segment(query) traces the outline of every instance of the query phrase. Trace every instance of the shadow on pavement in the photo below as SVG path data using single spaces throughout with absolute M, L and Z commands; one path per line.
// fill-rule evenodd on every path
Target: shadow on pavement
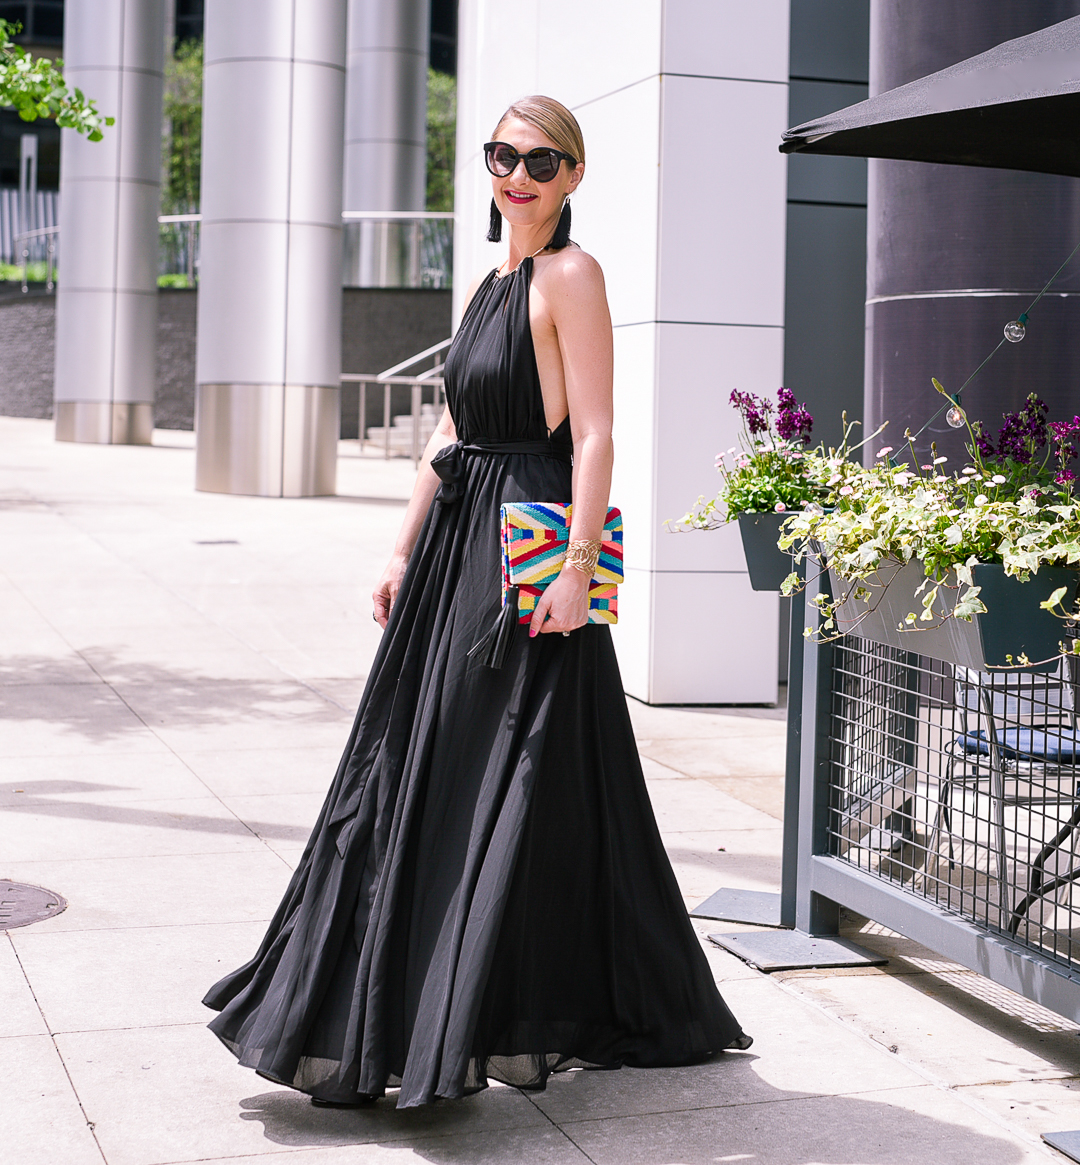
M 405 1148 L 434 1165 L 473 1165 L 518 1160 L 522 1137 L 539 1136 L 550 1144 L 554 1124 L 567 1138 L 566 1151 L 575 1146 L 596 1163 L 626 1165 L 713 1165 L 718 1161 L 744 1161 L 772 1165 L 910 1165 L 923 1159 L 938 1165 L 1015 1165 L 1028 1155 L 1015 1143 L 986 1131 L 928 1116 L 899 1105 L 861 1097 L 809 1095 L 764 1085 L 751 1066 L 757 1056 L 724 1057 L 731 1074 L 722 1100 L 716 1096 L 715 1076 L 676 1111 L 649 1111 L 649 1080 L 666 1070 L 610 1072 L 611 1099 L 594 1086 L 589 1089 L 601 1112 L 594 1116 L 580 1110 L 570 1119 L 514 1119 L 522 1110 L 485 1112 L 484 1100 L 496 1100 L 495 1090 L 459 1101 L 442 1102 L 429 1109 L 396 1112 L 391 1096 L 364 1110 L 316 1110 L 303 1095 L 287 1092 L 266 1093 L 241 1100 L 240 1120 L 262 1122 L 267 1140 L 293 1149 L 367 1144 Z M 558 1094 L 573 1090 L 580 1073 L 570 1072 L 549 1083 L 550 1109 L 560 1108 Z M 620 1076 L 634 1072 L 637 1095 L 628 1107 L 619 1106 Z M 935 1098 L 952 1094 L 919 1088 L 918 1093 Z M 971 1121 L 987 1129 L 988 1121 L 973 1111 Z M 500 1140 L 506 1142 L 506 1154 L 498 1152 Z
M 3 812 L 24 813 L 35 816 L 63 817 L 96 822 L 108 822 L 140 828 L 167 828 L 221 835 L 248 836 L 252 834 L 271 840 L 303 842 L 307 840 L 314 822 L 296 825 L 243 820 L 233 817 L 214 817 L 175 810 L 141 809 L 132 803 L 104 803 L 55 798 L 58 793 L 87 793 L 117 791 L 123 787 L 83 782 L 59 780 L 0 784 L 0 804 Z

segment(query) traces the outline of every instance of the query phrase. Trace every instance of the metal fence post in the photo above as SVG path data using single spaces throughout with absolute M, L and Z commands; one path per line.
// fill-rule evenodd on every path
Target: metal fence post
M 839 906 L 810 890 L 810 862 L 813 855 L 827 851 L 829 796 L 831 685 L 832 644 L 815 642 L 812 638 L 805 641 L 804 653 L 802 723 L 798 833 L 798 885 L 796 903 L 796 928 L 810 935 L 832 935 L 838 933 Z
M 779 923 L 783 928 L 796 927 L 799 848 L 799 819 L 804 649 L 805 587 L 791 597 L 787 700 L 787 725 L 780 909 Z M 801 580 L 805 581 L 805 563 L 799 563 L 798 569 Z

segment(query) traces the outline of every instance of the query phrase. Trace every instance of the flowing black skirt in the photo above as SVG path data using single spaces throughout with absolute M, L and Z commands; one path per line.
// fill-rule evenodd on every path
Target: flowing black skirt
M 570 467 L 552 457 L 502 454 L 467 456 L 463 497 L 453 504 L 433 502 L 372 670 L 345 752 L 304 854 L 255 958 L 214 986 L 203 1002 L 221 1013 L 209 1025 L 241 1062 L 276 1081 L 326 1099 L 347 1100 L 400 1084 L 399 1108 L 460 1096 L 485 1086 L 489 1076 L 522 1087 L 541 1087 L 552 1070 L 576 1066 L 683 1065 L 749 1042 L 719 995 L 683 904 L 651 811 L 608 627 L 592 624 L 570 634 L 529 637 L 522 625 L 503 669 L 493 670 L 466 657 L 500 608 L 498 510 L 503 501 L 549 501 L 570 497 Z

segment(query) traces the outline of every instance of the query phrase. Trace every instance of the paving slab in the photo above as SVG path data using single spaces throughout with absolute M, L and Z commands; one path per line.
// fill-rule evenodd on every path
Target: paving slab
M 165 751 L 166 746 L 113 690 L 104 684 L 79 682 L 8 685 L 3 688 L 0 703 L 0 756 L 13 757 L 30 755 L 49 756 Z
M 780 891 L 782 829 L 777 825 L 767 830 L 718 829 L 711 831 L 682 832 L 662 835 L 672 865 L 681 878 L 684 894 L 694 899 L 694 906 L 721 887 L 770 891 Z
M 304 793 L 325 794 L 329 788 L 348 738 L 348 728 L 344 728 L 338 743 L 324 746 L 238 749 L 212 749 L 188 748 L 183 751 L 184 762 L 210 790 L 220 797 Z
M 418 1138 L 409 1142 L 388 1144 L 364 1144 L 362 1148 L 341 1147 L 330 1149 L 299 1150 L 282 1154 L 280 1160 L 287 1165 L 294 1162 L 298 1165 L 406 1165 L 423 1162 L 439 1165 L 527 1165 L 587 1165 L 589 1160 L 560 1129 L 548 1128 L 515 1130 Z M 211 1160 L 200 1159 L 200 1165 L 251 1165 L 266 1158 L 231 1157 Z
M 658 826 L 663 833 L 696 832 L 704 828 L 735 830 L 774 829 L 778 825 L 774 819 L 719 790 L 706 781 L 688 778 L 675 781 L 664 779 L 657 787 L 647 782 L 651 792 L 654 812 Z
M 28 807 L 9 806 L 7 810 L 18 824 L 4 842 L 4 859 L 13 862 L 110 857 L 147 857 L 260 849 L 260 839 L 217 799 L 209 796 L 118 803 L 83 801 L 77 793 L 63 797 L 36 798 Z
M 0 933 L 0 1037 L 7 1038 L 18 1036 L 37 1036 L 49 1033 L 7 933 Z
M 732 733 L 726 733 L 712 738 L 724 741 L 724 748 L 702 749 L 699 738 L 643 740 L 641 751 L 650 758 L 693 777 L 772 776 L 783 773 L 786 753 L 786 741 L 783 733 L 745 735 Z
M 307 841 L 325 800 L 325 791 L 319 792 L 280 794 L 262 794 L 238 797 L 223 797 L 221 802 L 258 837 L 303 846 Z M 328 789 L 333 775 L 332 769 L 326 775 L 326 784 Z
M 849 977 L 802 979 L 792 986 L 827 1004 L 831 1010 L 887 1048 L 896 1047 L 900 1055 L 917 1061 L 946 1082 L 955 1086 L 1007 1081 L 1022 1081 L 1080 1075 L 1080 1040 L 1074 1030 L 1039 1032 L 1020 1022 L 1009 1023 L 1007 1016 L 989 1016 L 992 1027 L 973 1022 L 971 1009 L 980 1005 L 934 975 L 893 977 L 880 974 Z
M 1055 1080 L 1028 1080 L 1019 1084 L 1012 1082 L 965 1087 L 961 1091 L 963 1096 L 983 1105 L 1000 1119 L 1025 1131 L 1032 1136 L 1039 1136 L 1046 1132 L 1080 1130 L 1080 1076 Z
M 231 681 L 194 680 L 166 674 L 158 684 L 115 684 L 116 692 L 168 746 L 182 755 L 189 750 L 260 748 L 295 745 L 299 739 L 321 746 L 342 745 L 352 719 L 303 684 L 292 681 L 235 680 Z
M 52 1039 L 47 1035 L 0 1037 L 0 1077 L 3 1081 L 3 1102 L 0 1106 L 0 1140 L 4 1165 L 102 1165 L 102 1157 Z
M 304 1095 L 266 1082 L 240 1066 L 201 1024 L 61 1035 L 56 1040 L 110 1165 L 135 1165 L 254 1156 L 263 1160 L 286 1149 L 350 1150 L 353 1155 L 329 1156 L 325 1160 L 377 1161 L 364 1146 L 428 1137 L 451 1153 L 460 1152 L 457 1139 L 466 1134 L 500 1134 L 489 1145 L 507 1144 L 509 1129 L 553 1134 L 550 1122 L 515 1089 L 493 1088 L 462 1102 L 421 1111 L 395 1112 L 392 1099 L 383 1100 L 373 1109 L 336 1111 L 315 1109 Z M 530 1160 L 525 1140 L 513 1142 L 516 1161 Z M 464 1155 L 442 1159 L 471 1162 L 475 1158 Z M 550 1160 L 584 1160 L 572 1156 Z
M 595 1165 L 713 1165 L 717 1162 L 762 1162 L 771 1165 L 910 1165 L 923 1161 L 939 1165 L 1047 1165 L 1047 1151 L 997 1127 L 953 1093 L 927 1086 L 860 1095 L 786 1099 L 780 1091 L 768 1102 L 650 1115 L 567 1123 L 564 1128 Z
M 54 932 L 29 927 L 9 933 L 51 1032 L 87 1032 L 177 1024 L 206 1023 L 213 1015 L 200 1003 L 203 996 L 217 980 L 252 958 L 265 931 L 264 921 L 190 926 L 137 927 L 111 930 Z
M 8 863 L 3 868 L 5 878 L 45 886 L 68 899 L 68 909 L 32 929 L 34 935 L 74 931 L 216 923 L 269 921 L 287 885 L 291 871 L 281 858 L 264 846 L 247 850 L 159 856 Z
M 136 635 L 105 645 L 91 644 L 80 647 L 80 656 L 98 677 L 113 685 L 149 685 L 180 680 L 189 684 L 218 681 L 251 680 L 275 682 L 293 678 L 264 655 L 243 643 L 229 643 L 225 635 L 213 634 L 202 647 L 193 646 L 187 637 L 164 651 L 161 644 Z M 168 669 L 162 669 L 162 657 L 168 658 Z
M 704 1108 L 771 1104 L 801 1096 L 870 1092 L 923 1085 L 925 1079 L 905 1065 L 868 1044 L 854 1046 L 848 1034 L 824 1016 L 811 1014 L 796 1000 L 777 996 L 776 988 L 761 976 L 722 983 L 722 995 L 755 1043 L 747 1052 L 725 1052 L 706 1064 L 683 1068 L 570 1073 L 550 1079 L 546 1092 L 534 1094 L 534 1103 L 560 1125 L 631 1115 L 684 1112 Z
M 24 814 L 38 805 L 46 816 L 51 815 L 50 804 L 70 801 L 103 805 L 207 797 L 211 791 L 186 763 L 173 753 L 156 749 L 148 753 L 141 753 L 14 757 L 4 758 L 0 783 L 0 807 Z

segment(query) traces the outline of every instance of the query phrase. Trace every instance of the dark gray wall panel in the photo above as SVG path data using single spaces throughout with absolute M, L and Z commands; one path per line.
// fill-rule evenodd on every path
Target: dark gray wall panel
M 784 384 L 806 402 L 816 421 L 813 436 L 834 444 L 841 436 L 841 412 L 846 409 L 850 419 L 862 417 L 864 288 L 866 257 L 866 211 L 864 207 L 789 204 L 788 211 L 785 355 Z
M 52 418 L 55 315 L 55 296 L 33 293 L 23 296 L 16 293 L 8 293 L 6 287 L 0 295 L 0 414 L 19 417 Z
M 451 330 L 451 292 L 447 290 L 383 289 L 344 289 L 342 326 L 344 371 L 376 373 L 448 337 Z M 0 415 L 51 418 L 53 414 L 53 352 L 55 325 L 55 296 L 38 293 L 20 294 L 0 291 Z M 194 421 L 196 290 L 164 289 L 158 295 L 156 427 L 192 430 Z M 346 388 L 342 395 L 342 437 L 357 436 L 357 390 Z M 382 393 L 371 392 L 368 424 L 381 424 Z M 396 389 L 392 404 L 395 412 L 409 411 L 409 389 Z

